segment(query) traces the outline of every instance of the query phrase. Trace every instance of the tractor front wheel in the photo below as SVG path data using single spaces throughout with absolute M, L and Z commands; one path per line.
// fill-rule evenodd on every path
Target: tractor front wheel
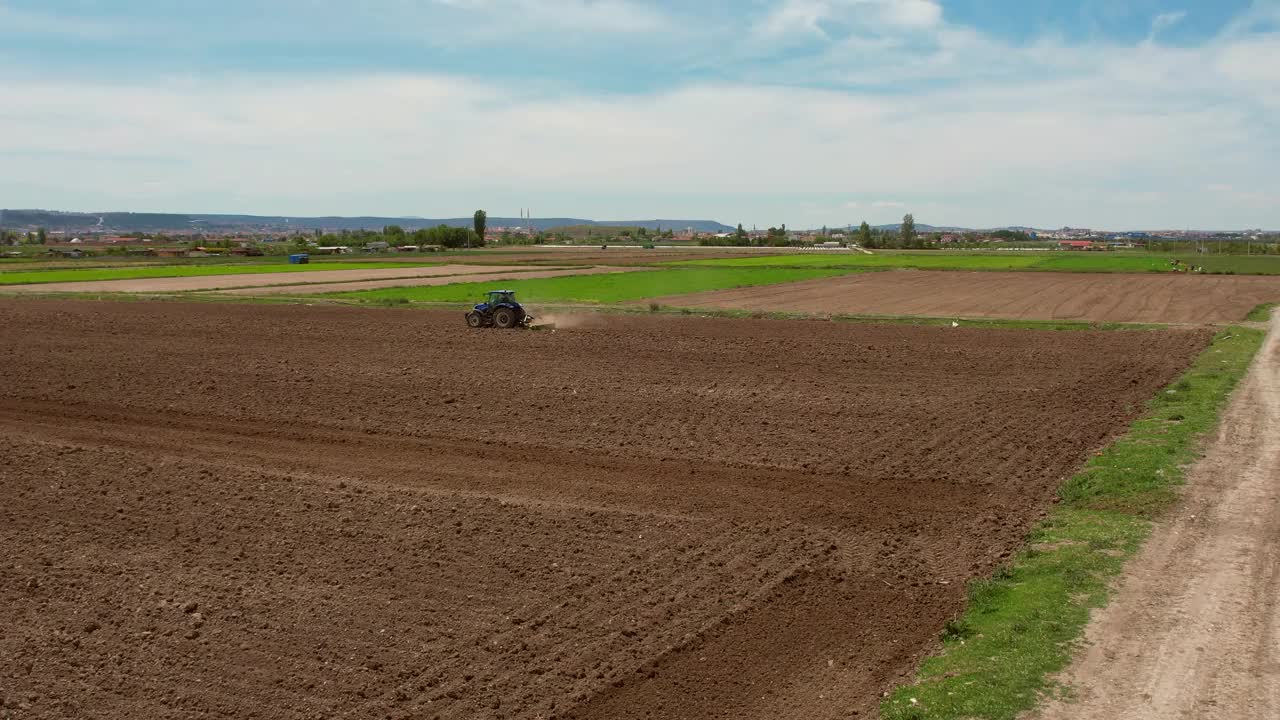
M 493 313 L 493 322 L 496 327 L 506 329 L 514 327 L 517 321 L 515 312 L 509 308 L 500 308 Z
M 483 326 L 483 317 L 478 313 L 473 311 L 467 313 L 465 317 L 468 327 L 473 328 L 479 328 Z

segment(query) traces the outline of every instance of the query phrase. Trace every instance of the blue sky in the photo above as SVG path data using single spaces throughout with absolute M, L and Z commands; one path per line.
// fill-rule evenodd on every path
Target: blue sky
M 682 217 L 793 227 L 891 222 L 912 211 L 921 222 L 986 226 L 1010 224 L 1123 228 L 1280 228 L 1280 0 L 703 0 L 697 3 L 635 0 L 221 0 L 0 0 L 0 207 L 291 214 L 458 216 L 480 207 L 502 216 L 530 206 L 537 215 L 615 219 Z

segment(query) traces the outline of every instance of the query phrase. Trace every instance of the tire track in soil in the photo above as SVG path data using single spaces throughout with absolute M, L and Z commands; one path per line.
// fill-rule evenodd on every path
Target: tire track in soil
M 965 581 L 987 572 L 1018 546 L 1064 476 L 1129 421 L 1137 408 L 1208 340 L 1205 332 L 1063 334 L 653 317 L 611 318 L 601 327 L 553 334 L 467 332 L 452 314 L 331 308 L 25 301 L 0 301 L 0 361 L 12 369 L 0 391 L 0 541 L 10 553 L 0 565 L 0 688 L 27 717 L 270 717 L 615 718 L 832 718 L 872 712 L 880 691 L 909 674 L 963 600 Z M 494 357 L 517 358 L 492 382 Z M 476 432 L 499 421 L 516 433 Z

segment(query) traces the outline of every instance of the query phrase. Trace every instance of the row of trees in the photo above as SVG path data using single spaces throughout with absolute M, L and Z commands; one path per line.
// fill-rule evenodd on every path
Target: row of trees
M 476 235 L 472 229 L 455 227 L 445 225 L 409 231 L 398 225 L 387 225 L 381 231 L 365 230 L 344 230 L 337 233 L 327 233 L 317 230 L 309 234 L 299 234 L 285 238 L 296 250 L 303 251 L 310 246 L 332 247 L 341 246 L 363 248 L 375 243 L 386 243 L 389 247 L 414 246 L 438 246 L 446 248 L 463 248 L 484 246 L 483 238 Z
M 647 240 L 654 239 L 669 239 L 674 237 L 674 231 L 670 229 L 663 230 L 659 228 L 651 232 L 647 227 L 639 226 L 633 230 L 626 228 L 617 231 L 617 237 L 627 239 Z M 609 232 L 606 228 L 603 232 Z
M 871 228 L 865 220 L 861 223 L 856 239 L 857 244 L 863 247 L 871 248 L 924 249 L 930 246 L 928 239 L 917 232 L 913 215 L 909 213 L 904 216 L 898 232 L 889 231 Z
M 484 236 L 476 233 L 473 229 L 448 226 L 443 224 L 432 228 L 424 228 L 409 232 L 397 225 L 385 226 L 380 239 L 392 246 L 415 245 L 435 245 L 447 248 L 480 247 L 484 245 Z
M 784 224 L 779 227 L 769 227 L 764 236 L 750 236 L 740 223 L 734 232 L 726 237 L 709 236 L 699 238 L 698 243 L 703 246 L 742 247 L 783 247 L 800 245 L 799 240 L 791 237 Z
M 872 228 L 865 220 L 849 241 L 868 248 L 926 249 L 937 246 L 941 239 L 941 233 L 923 234 L 917 231 L 913 215 L 907 213 L 897 231 Z M 801 242 L 788 233 L 785 224 L 779 227 L 770 227 L 763 236 L 750 236 L 739 223 L 734 233 L 726 237 L 709 237 L 700 239 L 698 243 L 708 246 L 751 246 L 774 247 L 799 246 Z M 1031 241 L 1030 236 L 1023 232 L 1003 230 L 991 234 L 1004 241 Z M 820 233 L 822 237 L 832 237 L 825 226 Z
M 33 232 L 21 232 L 9 230 L 0 230 L 0 246 L 14 246 L 23 244 L 36 245 L 42 245 L 46 244 L 48 238 L 46 229 L 42 227 Z

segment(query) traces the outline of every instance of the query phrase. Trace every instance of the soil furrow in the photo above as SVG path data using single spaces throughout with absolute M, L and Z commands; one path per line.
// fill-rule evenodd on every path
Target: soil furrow
M 453 313 L 294 306 L 60 302 L 0 300 L 0 538 L 0 689 L 25 718 L 240 717 L 642 718 L 843 718 L 873 711 L 880 692 L 908 675 L 964 600 L 965 585 L 1017 549 L 1064 477 L 1129 423 L 1155 390 L 1174 378 L 1209 339 L 1205 331 L 1063 333 L 635 316 L 554 333 L 468 331 Z

